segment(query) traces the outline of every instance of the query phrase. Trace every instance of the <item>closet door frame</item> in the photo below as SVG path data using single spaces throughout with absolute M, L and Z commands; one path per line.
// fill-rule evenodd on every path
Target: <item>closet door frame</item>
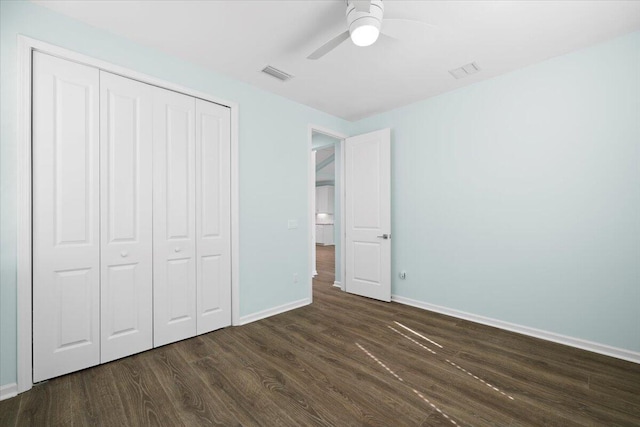
M 237 103 L 226 100 L 129 69 L 25 36 L 19 35 L 17 41 L 18 76 L 17 99 L 18 103 L 17 144 L 17 338 L 17 393 L 22 393 L 33 387 L 32 332 L 32 148 L 32 134 L 31 130 L 32 116 L 32 52 L 37 51 L 82 64 L 148 84 L 170 90 L 225 106 L 230 108 L 231 116 L 231 273 L 232 325 L 239 325 L 239 227 L 238 156 L 238 127 L 239 107 Z

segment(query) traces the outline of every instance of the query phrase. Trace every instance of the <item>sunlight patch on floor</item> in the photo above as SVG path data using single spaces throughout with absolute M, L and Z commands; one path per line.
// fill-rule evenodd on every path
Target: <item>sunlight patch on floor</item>
M 446 362 L 479 381 L 485 385 L 507 397 L 512 400 L 514 400 L 515 399 L 511 396 L 506 394 L 496 387 L 480 378 L 453 362 L 446 358 Z
M 388 326 L 388 328 L 402 336 L 407 339 L 426 350 L 433 354 L 437 354 L 435 351 L 422 344 L 405 334 L 400 331 L 399 331 L 391 326 Z
M 515 400 L 513 397 L 505 393 L 495 386 L 487 382 L 481 378 L 463 368 L 457 364 L 448 359 L 444 359 L 447 363 L 478 381 L 497 392 L 503 395 L 511 400 Z M 387 327 L 417 345 L 435 355 L 437 354 L 436 352 L 417 341 L 405 334 L 389 325 Z M 442 348 L 442 346 L 433 341 L 416 331 L 396 321 L 393 322 L 418 336 Z
M 445 413 L 442 411 L 425 397 L 419 392 L 417 390 L 413 389 L 412 389 L 414 393 L 415 393 L 428 404 L 445 418 L 455 425 L 459 425 Z
M 397 379 L 402 382 L 404 382 L 404 380 L 382 362 L 375 356 L 362 346 L 358 343 L 356 343 L 357 346 L 371 358 L 375 361 L 392 375 Z
M 356 342 L 356 346 L 372 359 L 379 365 L 401 382 L 406 383 L 403 379 L 379 359 L 369 351 L 360 344 Z M 458 424 L 444 412 L 435 405 L 424 396 L 420 392 L 413 388 L 411 388 L 413 392 L 419 396 L 419 397 L 451 423 L 457 426 Z
M 418 336 L 442 349 L 444 347 L 443 346 L 432 340 L 419 333 L 408 327 L 396 321 L 394 321 L 394 323 L 417 336 Z

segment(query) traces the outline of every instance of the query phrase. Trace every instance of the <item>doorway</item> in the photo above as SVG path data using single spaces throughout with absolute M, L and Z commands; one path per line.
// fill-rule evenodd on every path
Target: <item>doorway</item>
M 334 189 L 335 203 L 333 212 L 335 247 L 334 255 L 323 252 L 324 260 L 334 258 L 334 286 L 350 293 L 389 302 L 391 298 L 391 253 L 390 156 L 391 130 L 387 128 L 351 137 L 341 136 L 309 126 L 309 173 L 308 177 L 309 199 L 309 256 L 312 278 L 317 275 L 316 219 L 321 209 L 316 210 L 316 168 L 321 169 L 324 165 L 319 163 L 328 156 L 323 154 L 317 162 L 317 151 L 331 145 L 335 147 L 334 153 L 335 169 Z M 309 296 L 313 299 L 313 279 L 310 285 Z
M 316 210 L 316 167 L 321 171 L 323 165 L 316 160 L 318 149 L 334 146 L 334 187 L 333 223 L 334 255 L 323 252 L 324 259 L 334 259 L 334 285 L 344 291 L 384 301 L 391 301 L 391 282 L 390 267 L 391 263 L 390 184 L 390 153 L 391 132 L 389 128 L 350 137 L 310 125 L 308 136 L 308 187 L 309 265 L 311 278 L 317 276 L 316 220 L 321 212 Z M 314 280 L 310 280 L 309 299 L 313 301 L 313 290 Z
M 316 134 L 314 138 L 318 145 L 314 148 L 315 152 L 315 234 L 316 238 L 315 245 L 316 254 L 315 281 L 328 283 L 332 285 L 335 281 L 335 269 L 336 235 L 338 231 L 336 227 L 336 208 L 340 205 L 336 201 L 337 194 L 335 190 L 336 186 L 336 143 L 333 139 Z M 329 145 L 319 145 L 325 143 Z
M 322 128 L 311 126 L 309 136 L 310 159 L 309 164 L 309 204 L 310 208 L 309 223 L 311 232 L 310 251 L 310 258 L 312 281 L 312 286 L 335 286 L 341 289 L 342 241 L 342 222 L 343 196 L 341 159 L 343 155 L 342 141 L 344 136 Z

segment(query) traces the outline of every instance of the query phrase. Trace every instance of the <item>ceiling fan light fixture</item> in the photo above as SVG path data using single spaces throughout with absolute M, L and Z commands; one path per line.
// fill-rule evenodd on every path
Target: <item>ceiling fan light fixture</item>
M 363 47 L 369 46 L 373 44 L 378 38 L 380 32 L 379 25 L 377 26 L 370 23 L 363 23 L 360 25 L 353 25 L 350 31 L 350 35 L 351 39 L 356 46 Z
M 369 46 L 376 42 L 379 36 L 384 12 L 384 7 L 381 0 L 372 0 L 369 4 L 368 11 L 359 10 L 354 2 L 349 2 L 346 14 L 348 27 L 351 40 L 357 46 L 362 47 Z

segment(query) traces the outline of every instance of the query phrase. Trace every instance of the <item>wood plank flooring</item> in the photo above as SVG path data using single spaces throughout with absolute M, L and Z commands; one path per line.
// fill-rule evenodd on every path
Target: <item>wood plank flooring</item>
M 640 426 L 640 365 L 393 303 L 384 303 L 346 294 L 333 287 L 333 247 L 318 247 L 318 279 L 314 281 L 314 304 L 245 326 L 228 328 L 52 380 L 14 398 L 0 402 L 0 426 L 91 425 L 118 426 L 127 425 L 328 426 Z

